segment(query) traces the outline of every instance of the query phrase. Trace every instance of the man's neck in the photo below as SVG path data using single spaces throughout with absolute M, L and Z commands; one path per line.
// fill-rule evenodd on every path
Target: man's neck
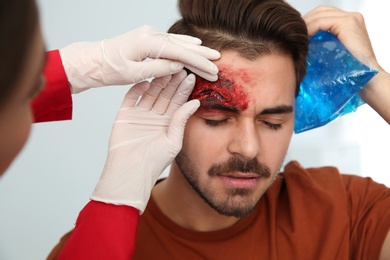
M 181 173 L 176 164 L 177 163 L 173 163 L 168 178 L 155 186 L 152 192 L 152 196 L 157 205 L 164 214 L 175 223 L 187 229 L 205 232 L 219 230 L 231 226 L 237 222 L 239 218 L 224 216 L 218 213 L 208 205 L 188 183 Z

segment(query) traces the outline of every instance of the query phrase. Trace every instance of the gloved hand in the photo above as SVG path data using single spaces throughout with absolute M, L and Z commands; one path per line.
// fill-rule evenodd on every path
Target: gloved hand
M 215 60 L 220 58 L 219 52 L 200 45 L 201 41 L 197 38 L 184 35 L 171 34 L 160 32 L 149 26 L 142 26 L 142 27 L 116 37 L 98 42 L 81 42 L 72 44 L 59 50 L 65 71 L 72 88 L 72 93 L 77 93 L 95 87 L 114 85 L 124 85 L 136 83 L 148 78 L 159 77 L 173 74 L 182 70 L 184 66 L 200 76 L 208 80 L 213 81 L 217 80 L 218 67 L 209 60 Z M 145 61 L 148 58 L 153 59 Z
M 100 179 L 91 197 L 92 200 L 119 205 L 128 205 L 136 208 L 143 212 L 149 199 L 151 191 L 158 178 L 163 171 L 173 160 L 181 149 L 182 145 L 185 125 L 189 117 L 196 111 L 200 104 L 198 100 L 187 101 L 195 83 L 195 76 L 191 74 L 187 76 L 187 72 L 183 70 L 177 74 L 154 79 L 151 83 L 147 82 L 142 82 L 133 86 L 126 95 L 113 126 L 110 139 L 107 159 Z M 136 104 L 141 95 L 140 101 Z

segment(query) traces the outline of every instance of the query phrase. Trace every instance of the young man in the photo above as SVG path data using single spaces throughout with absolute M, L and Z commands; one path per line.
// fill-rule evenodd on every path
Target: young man
M 294 119 L 294 104 L 299 84 L 304 74 L 308 39 L 306 29 L 310 35 L 319 30 L 330 30 L 344 43 L 351 52 L 363 55 L 378 68 L 379 72 L 367 85 L 361 95 L 386 121 L 390 123 L 390 76 L 377 64 L 361 15 L 342 11 L 331 7 L 320 7 L 307 14 L 303 20 L 297 12 L 283 1 L 217 0 L 179 0 L 179 6 L 182 18 L 171 27 L 170 32 L 188 34 L 202 39 L 204 44 L 221 52 L 221 59 L 215 62 L 219 68 L 219 79 L 215 84 L 198 78 L 191 98 L 200 100 L 201 106 L 187 122 L 182 148 L 171 167 L 169 177 L 156 184 L 146 210 L 139 220 L 134 259 L 386 259 L 390 258 L 390 189 L 365 178 L 348 175 L 342 175 L 334 168 L 303 169 L 297 162 L 288 163 L 283 172 L 279 172 L 293 133 Z
M 179 5 L 183 19 L 172 26 L 170 32 L 182 33 L 196 36 L 202 39 L 205 45 L 221 51 L 222 58 L 215 62 L 220 69 L 219 80 L 215 85 L 199 80 L 191 97 L 201 100 L 201 107 L 187 122 L 183 148 L 172 165 L 169 177 L 156 185 L 146 211 L 139 221 L 134 259 L 179 259 L 184 256 L 189 259 L 376 259 L 388 252 L 389 242 L 383 243 L 390 227 L 390 192 L 388 188 L 363 178 L 340 175 L 335 168 L 304 169 L 296 162 L 289 163 L 282 173 L 278 173 L 288 148 L 294 125 L 294 98 L 302 73 L 302 58 L 305 54 L 305 23 L 294 10 L 281 1 L 216 1 L 208 6 L 200 1 L 182 1 Z M 378 104 L 379 99 L 370 96 L 370 92 L 389 90 L 388 74 L 381 70 L 368 44 L 362 45 L 368 38 L 359 15 L 346 13 L 333 8 L 321 7 L 308 14 L 306 18 L 309 33 L 313 34 L 319 29 L 332 31 L 353 51 L 358 50 L 371 60 L 380 70 L 379 76 L 370 83 L 362 94 L 368 103 L 379 111 L 389 111 L 389 104 Z M 209 6 L 216 7 L 210 11 Z

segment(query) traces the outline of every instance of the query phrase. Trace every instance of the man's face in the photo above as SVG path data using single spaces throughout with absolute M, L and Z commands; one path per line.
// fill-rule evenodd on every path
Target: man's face
M 243 58 L 232 52 L 225 52 L 216 63 L 220 70 L 218 82 L 209 82 L 198 79 L 191 97 L 201 100 L 201 106 L 187 123 L 182 150 L 176 158 L 176 162 L 183 175 L 200 196 L 214 209 L 221 214 L 229 216 L 242 217 L 250 213 L 264 193 L 273 182 L 282 164 L 287 151 L 294 128 L 295 80 L 295 74 L 293 62 L 289 56 L 273 54 L 267 55 L 252 61 Z

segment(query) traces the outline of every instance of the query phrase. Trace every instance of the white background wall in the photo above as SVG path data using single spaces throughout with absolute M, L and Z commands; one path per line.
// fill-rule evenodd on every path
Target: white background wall
M 112 87 L 110 88 L 93 90 L 73 96 L 74 106 L 73 120 L 63 122 L 36 124 L 25 148 L 0 182 L 0 259 L 44 259 L 63 234 L 72 228 L 78 213 L 88 200 L 105 161 L 106 149 L 112 122 L 127 87 Z M 145 24 L 149 24 L 164 31 L 177 19 L 176 0 L 152 0 L 138 1 L 118 0 L 114 1 L 98 0 L 38 0 L 41 13 L 42 25 L 48 49 L 57 49 L 76 41 L 93 41 L 114 36 Z M 287 159 L 298 159 L 304 166 L 335 165 L 345 172 L 369 176 L 390 186 L 387 148 L 390 144 L 388 125 L 366 105 L 356 113 L 344 117 L 322 128 L 294 136 Z M 291 0 L 290 3 L 303 13 L 320 4 L 329 4 L 339 6 L 352 11 L 367 10 L 367 22 L 375 40 L 374 45 L 378 50 L 379 59 L 385 68 L 390 69 L 389 52 L 386 47 L 386 32 L 376 30 L 378 20 L 384 24 L 388 14 L 379 14 L 385 8 L 362 5 L 358 1 L 306 0 Z M 387 0 L 381 0 L 385 5 Z

